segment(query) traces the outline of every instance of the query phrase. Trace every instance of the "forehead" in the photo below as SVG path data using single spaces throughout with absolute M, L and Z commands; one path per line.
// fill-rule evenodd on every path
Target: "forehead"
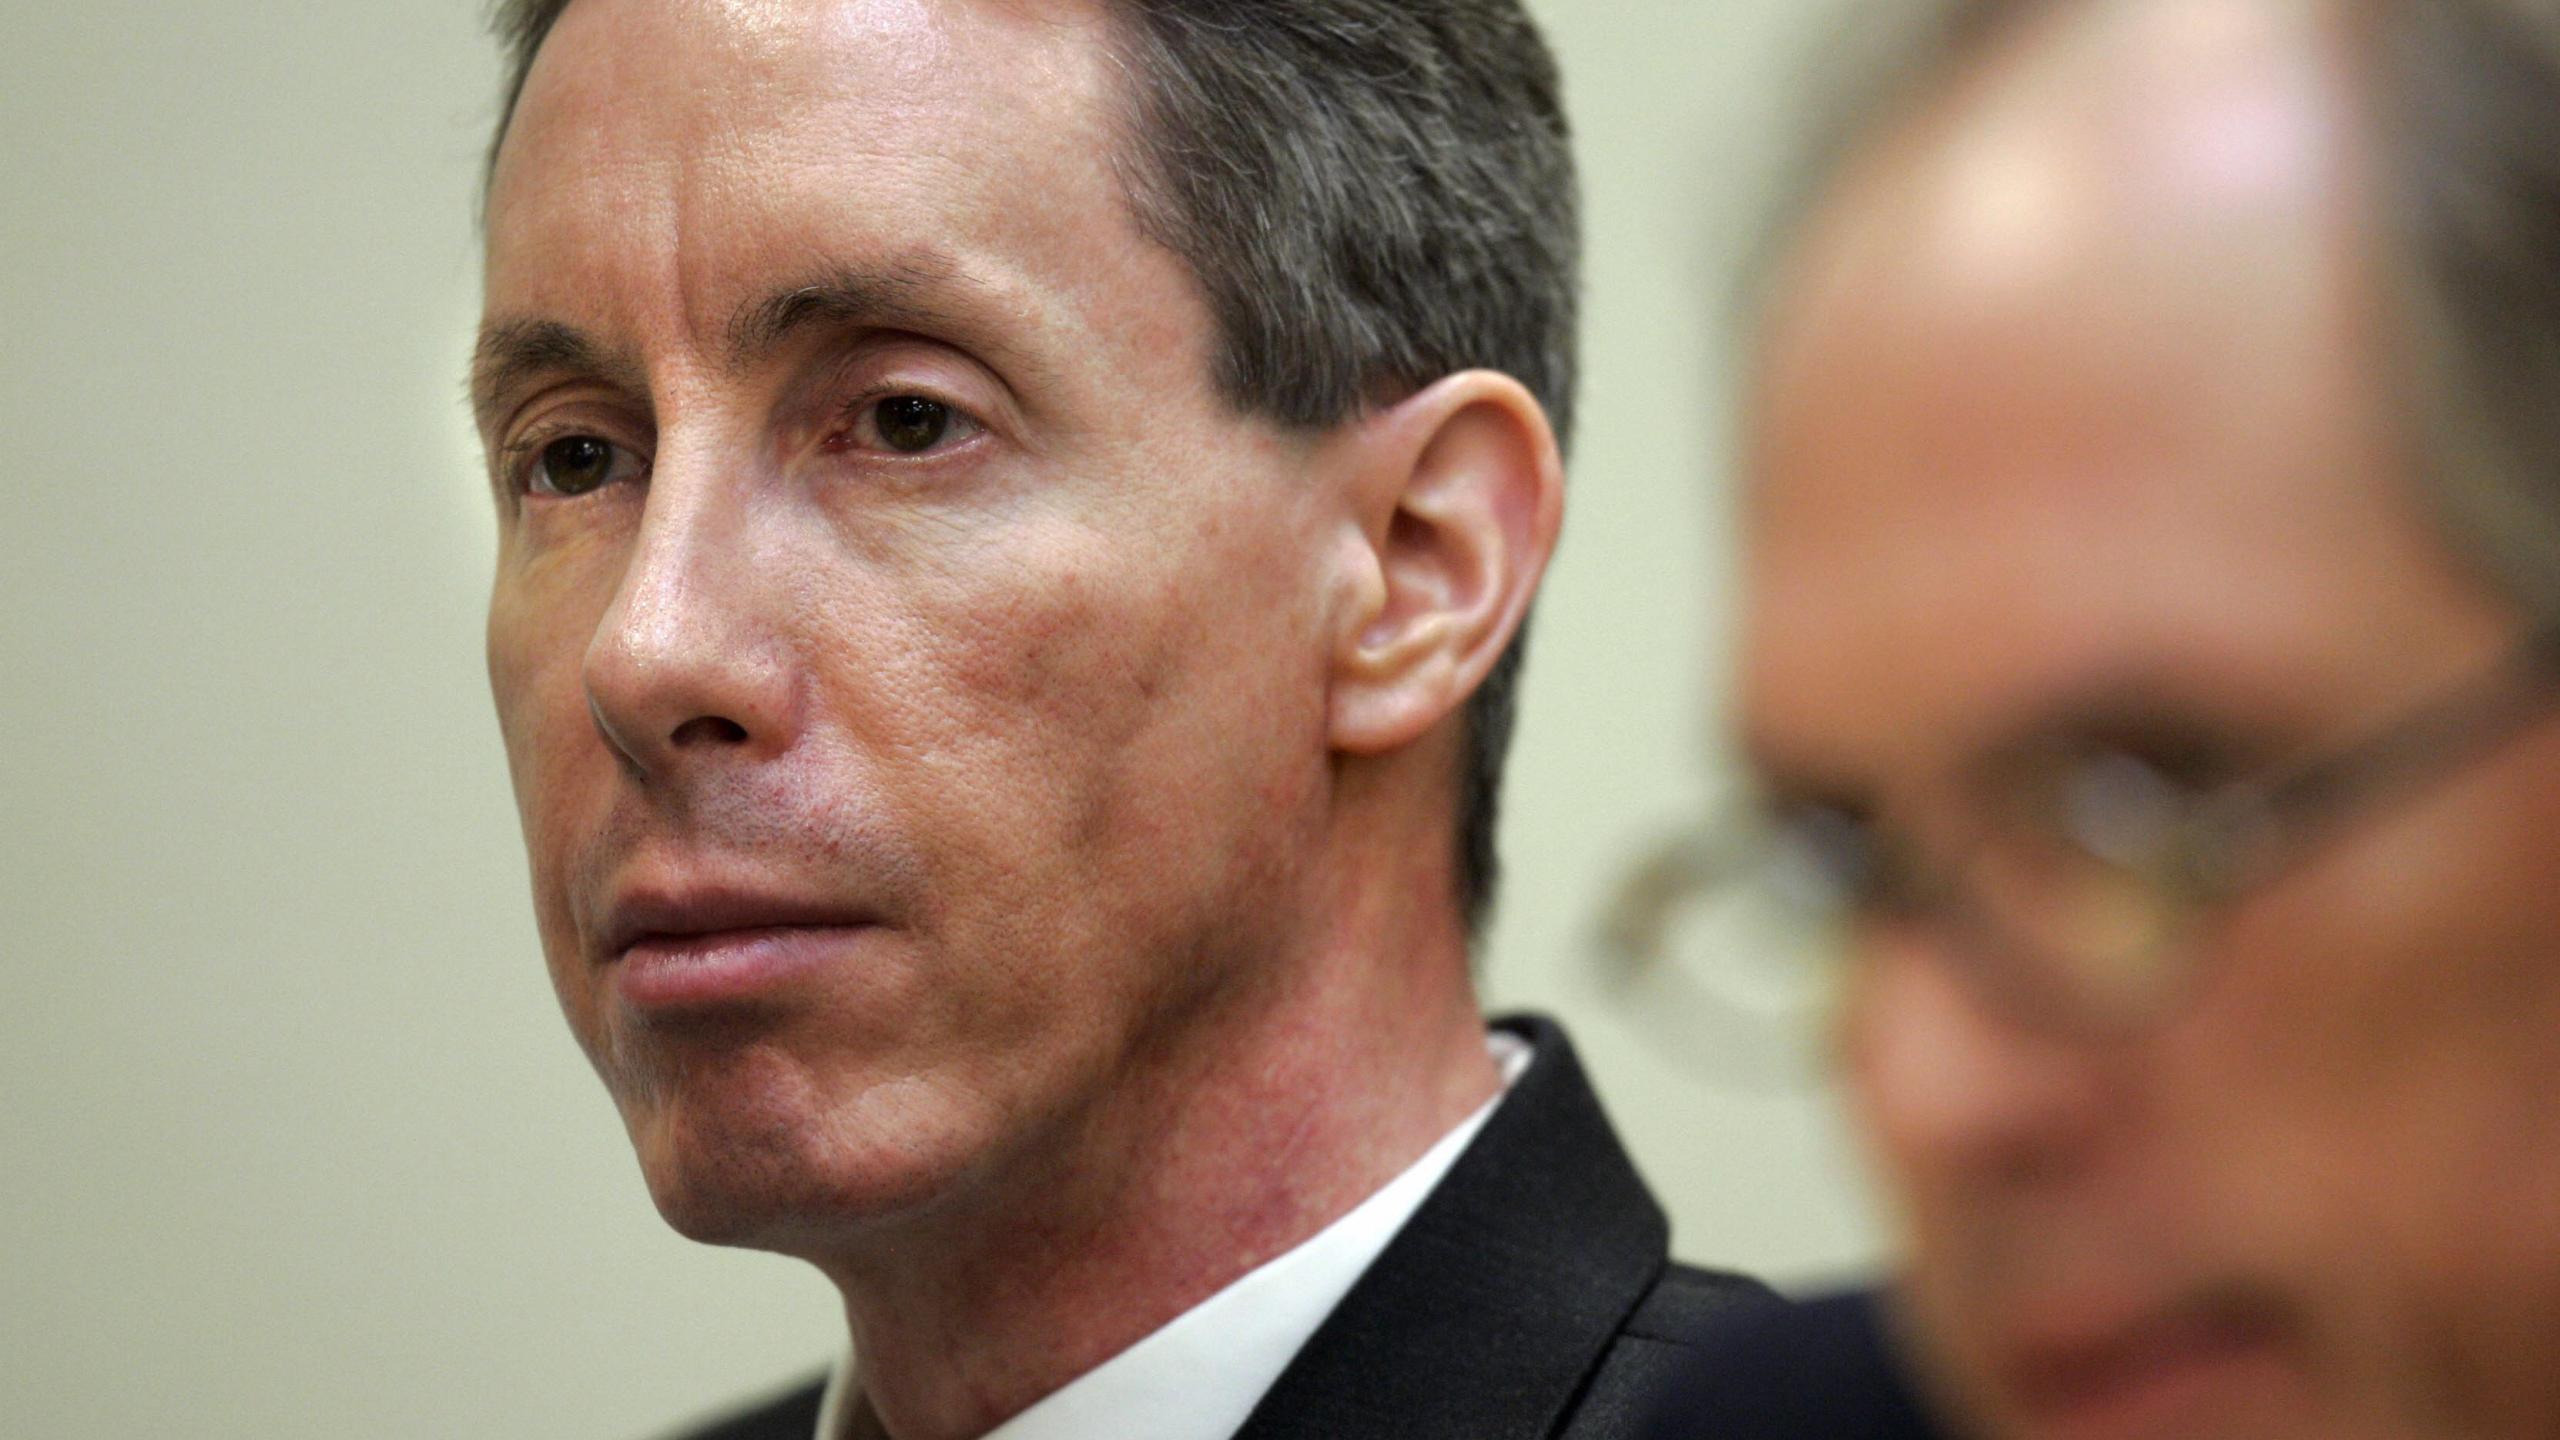
M 1131 277 L 1131 253 L 1142 248 L 1113 171 L 1118 112 L 1102 11 L 1090 0 L 575 0 L 537 55 L 492 177 L 486 281 L 491 314 L 557 316 L 640 349 L 705 343 L 777 279 L 823 271 L 936 270 L 1032 327 L 1059 323 Z
M 2422 522 L 2396 411 L 2349 94 L 2332 52 L 2301 26 L 2232 24 L 2245 5 L 2136 6 L 2152 29 L 2097 23 L 1991 63 L 1854 167 L 1805 235 L 1773 319 L 1755 437 L 1745 697 L 1754 741 L 1777 757 L 1905 773 L 1941 766 L 2094 692 L 2141 687 L 2168 708 L 2191 696 L 2268 714 L 2336 699 L 2365 675 L 2422 673 L 2440 665 L 2442 606 L 2468 586 Z

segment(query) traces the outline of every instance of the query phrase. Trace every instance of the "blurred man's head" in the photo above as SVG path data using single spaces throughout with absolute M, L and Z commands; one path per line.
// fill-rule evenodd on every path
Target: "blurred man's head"
M 1759 380 L 1746 676 L 1749 741 L 1776 795 L 1863 896 L 1844 1034 L 1853 1086 L 1911 1230 L 1909 1306 L 1934 1378 L 1996 1434 L 2046 1436 L 2552 1435 L 2560 1418 L 2560 924 L 2560 698 L 2535 627 L 2560 621 L 2560 184 L 2560 87 L 2549 7 L 2466 0 L 2095 0 L 1943 6 L 1936 48 L 1840 148 L 1775 277 Z
M 1571 377 L 1573 210 L 1551 62 L 1514 4 L 1117 5 L 1095 0 L 583 0 L 512 7 L 523 73 L 492 168 L 478 407 L 500 497 L 501 543 L 488 643 L 551 967 L 572 1023 L 623 1109 L 659 1203 L 689 1233 L 816 1255 L 878 1218 L 1090 1189 L 1151 1144 L 1204 1168 L 1241 1163 L 1172 1118 L 1221 1067 L 1252 1067 L 1251 1016 L 1281 1016 L 1301 1057 L 1370 1045 L 1444 1004 L 1483 1067 L 1463 975 L 1464 930 L 1490 882 L 1491 791 L 1504 714 L 1466 706 L 1502 668 L 1556 531 L 1559 463 L 1541 401 L 1560 411 Z M 1232 1143 L 1300 1100 L 1283 1094 L 1222 1096 Z

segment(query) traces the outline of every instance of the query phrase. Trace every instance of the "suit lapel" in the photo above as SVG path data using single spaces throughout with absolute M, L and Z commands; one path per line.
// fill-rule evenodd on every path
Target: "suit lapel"
M 1237 1440 L 1538 1440 L 1551 1434 L 1611 1342 L 1667 1265 L 1668 1224 L 1617 1141 L 1561 1029 L 1540 1017 L 1519 1017 L 1499 1022 L 1534 1045 L 1534 1058 L 1458 1163 L 1295 1359 L 1238 1432 Z

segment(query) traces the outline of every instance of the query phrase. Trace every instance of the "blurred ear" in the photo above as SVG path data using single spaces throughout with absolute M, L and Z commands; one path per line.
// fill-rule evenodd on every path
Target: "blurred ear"
M 1357 528 L 1356 587 L 1337 618 L 1330 698 L 1330 737 L 1337 750 L 1374 755 L 1410 744 L 1465 704 L 1520 628 L 1556 542 L 1561 522 L 1563 475 L 1560 452 L 1542 406 L 1516 379 L 1488 370 L 1457 373 L 1358 423 L 1354 445 L 1351 523 Z

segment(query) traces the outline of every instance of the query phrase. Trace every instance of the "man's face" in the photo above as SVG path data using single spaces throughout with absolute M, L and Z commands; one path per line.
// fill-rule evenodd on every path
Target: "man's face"
M 1185 268 L 1136 232 L 1111 168 L 1122 141 L 1100 20 L 1090 5 L 896 0 L 579 0 L 544 45 L 503 150 L 490 201 L 483 418 L 503 519 L 487 645 L 550 968 L 572 1026 L 623 1112 L 658 1204 L 688 1234 L 798 1249 L 824 1227 L 1041 1171 L 1110 1104 L 1132 1111 L 1183 1062 L 1185 1033 L 1288 940 L 1301 852 L 1321 798 L 1328 607 L 1322 446 L 1237 417 L 1211 389 L 1212 324 Z
M 2520 624 L 2429 532 L 2392 411 L 2382 308 L 2350 216 L 2369 213 L 2300 47 L 2250 46 L 2222 24 L 2154 70 L 2140 50 L 2108 72 L 2028 76 L 1862 174 L 1813 232 L 1774 332 L 1752 523 L 1746 689 L 1751 739 L 1775 787 L 1863 809 L 1944 865 L 1998 806 L 1986 759 L 2026 739 L 2126 747 L 2203 784 L 2318 755 L 2384 726 L 2496 664 Z M 1964 978 L 1964 937 L 1923 917 L 1868 926 L 1842 1018 L 1853 1097 L 1898 1197 L 1912 1249 L 1904 1300 L 1935 1380 L 2004 1437 L 2550 1436 L 2560 1411 L 2560 855 L 2560 723 L 2544 723 L 2328 834 L 2303 864 L 2209 917 L 2184 943 L 2200 979 L 2181 1011 L 2132 1039 L 2073 1038 L 2011 1014 Z M 2109 105 L 2147 77 L 2174 91 Z

